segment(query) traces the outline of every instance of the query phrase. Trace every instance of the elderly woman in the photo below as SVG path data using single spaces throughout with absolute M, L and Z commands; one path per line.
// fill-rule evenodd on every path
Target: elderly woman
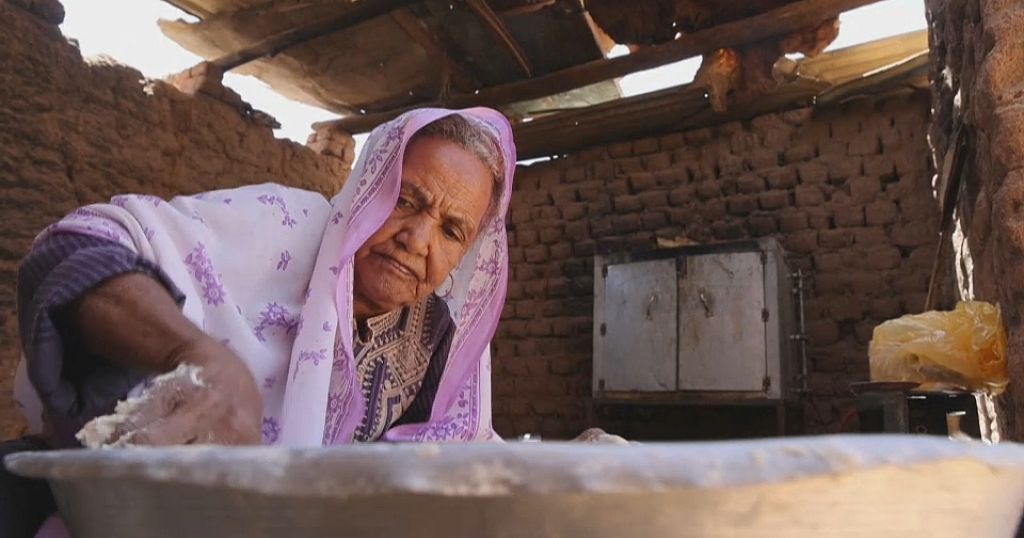
M 129 412 L 104 442 L 117 444 L 254 443 L 306 446 L 389 440 L 482 440 L 496 438 L 491 426 L 489 344 L 502 309 L 507 279 L 505 216 L 511 191 L 515 154 L 509 123 L 496 111 L 423 109 L 406 114 L 374 131 L 341 192 L 329 201 L 318 194 L 271 184 L 219 191 L 165 201 L 149 196 L 116 196 L 110 203 L 82 207 L 41 234 L 19 273 L 19 320 L 24 356 L 16 384 L 17 403 L 47 447 L 77 446 L 73 435 L 91 418 L 113 412 L 117 400 L 140 393 L 155 374 L 193 366 L 194 383 L 172 384 Z

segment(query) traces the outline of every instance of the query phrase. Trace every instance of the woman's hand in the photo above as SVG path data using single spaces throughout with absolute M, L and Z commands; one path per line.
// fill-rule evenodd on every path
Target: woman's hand
M 142 273 L 130 273 L 113 278 L 86 294 L 71 307 L 70 316 L 89 351 L 119 365 L 156 373 L 181 372 L 180 365 L 198 367 L 199 385 L 188 375 L 164 375 L 146 391 L 143 398 L 118 405 L 117 417 L 103 417 L 104 427 L 94 431 L 99 444 L 128 444 L 167 445 L 191 443 L 255 444 L 260 442 L 262 404 L 259 390 L 246 364 L 229 348 L 206 334 L 184 317 L 175 301 L 159 282 Z
M 103 417 L 85 427 L 81 439 L 88 446 L 112 446 L 141 445 L 160 446 L 184 444 L 224 444 L 235 445 L 259 443 L 262 406 L 258 389 L 246 365 L 229 348 L 207 338 L 194 344 L 181 348 L 179 357 L 173 360 L 180 366 L 170 373 L 157 377 L 141 397 L 121 403 L 113 416 Z

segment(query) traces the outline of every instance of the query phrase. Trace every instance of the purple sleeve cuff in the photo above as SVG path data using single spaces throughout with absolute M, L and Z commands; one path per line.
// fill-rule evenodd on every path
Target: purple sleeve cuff
M 80 338 L 64 315 L 65 307 L 87 292 L 108 279 L 129 272 L 146 273 L 162 283 L 179 305 L 183 304 L 184 296 L 158 267 L 119 244 L 90 236 L 60 233 L 48 237 L 36 244 L 20 266 L 18 277 L 18 320 L 22 349 L 26 359 L 28 376 L 45 407 L 47 424 L 54 433 L 54 443 L 60 446 L 75 446 L 74 433 L 91 418 L 111 412 L 115 403 L 149 374 L 113 365 L 85 351 Z

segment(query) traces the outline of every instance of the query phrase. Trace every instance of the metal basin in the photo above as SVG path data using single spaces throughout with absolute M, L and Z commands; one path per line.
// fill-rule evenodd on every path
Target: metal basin
M 322 449 L 190 447 L 25 453 L 9 456 L 4 463 L 17 474 L 48 479 L 74 536 L 116 538 L 204 536 L 491 537 L 829 537 L 925 536 L 934 537 L 1012 537 L 1024 505 L 1024 448 L 1016 445 L 983 446 L 921 436 L 837 436 L 770 440 L 626 446 L 537 443 L 441 445 L 369 445 Z

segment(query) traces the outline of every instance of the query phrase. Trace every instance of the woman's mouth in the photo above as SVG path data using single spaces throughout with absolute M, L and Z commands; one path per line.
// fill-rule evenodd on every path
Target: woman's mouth
M 382 264 L 389 268 L 393 271 L 409 279 L 418 280 L 418 275 L 409 268 L 389 256 L 378 254 L 381 260 Z

